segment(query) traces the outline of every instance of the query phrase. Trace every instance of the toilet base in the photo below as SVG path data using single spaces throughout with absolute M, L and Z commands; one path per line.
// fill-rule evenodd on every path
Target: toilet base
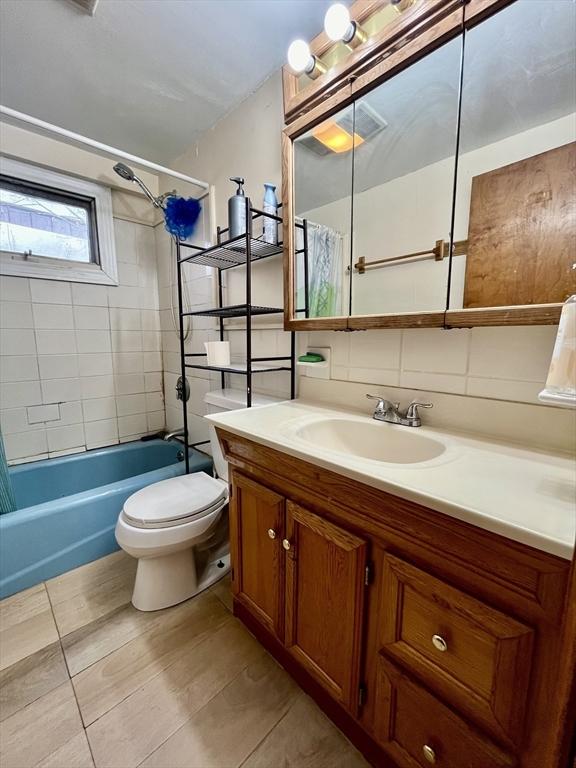
M 137 569 L 132 601 L 135 608 L 141 611 L 155 611 L 175 605 L 188 599 L 201 592 L 219 580 L 230 571 L 230 557 L 229 552 L 220 557 L 216 557 L 201 566 L 197 565 L 193 547 L 162 556 L 139 559 Z

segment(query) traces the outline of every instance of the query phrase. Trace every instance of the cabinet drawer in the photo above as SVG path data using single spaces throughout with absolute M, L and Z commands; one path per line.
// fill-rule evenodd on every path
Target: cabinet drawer
M 516 760 L 506 754 L 479 734 L 434 697 L 406 676 L 390 662 L 380 658 L 379 663 L 376 694 L 376 738 L 401 768 L 429 768 L 431 764 L 443 768 L 509 768 L 516 765 Z
M 380 652 L 407 667 L 433 690 L 506 743 L 518 743 L 522 736 L 524 711 L 530 674 L 533 637 L 533 631 L 528 627 L 392 555 L 386 555 L 384 559 L 381 599 L 382 616 L 379 628 Z

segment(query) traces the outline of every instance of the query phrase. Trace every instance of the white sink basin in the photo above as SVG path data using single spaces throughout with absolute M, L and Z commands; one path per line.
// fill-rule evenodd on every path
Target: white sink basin
M 395 426 L 375 421 L 358 421 L 350 419 L 327 418 L 304 425 L 296 430 L 295 436 L 317 447 L 351 456 L 379 462 L 401 464 L 414 464 L 428 461 L 437 458 L 445 452 L 446 447 L 442 442 L 426 436 L 415 433 L 415 428 Z

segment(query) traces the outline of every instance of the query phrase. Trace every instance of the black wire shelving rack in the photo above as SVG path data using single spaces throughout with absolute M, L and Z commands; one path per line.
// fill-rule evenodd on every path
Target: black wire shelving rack
M 192 369 L 220 372 L 221 378 L 221 388 L 225 388 L 227 375 L 245 376 L 247 408 L 252 406 L 252 379 L 255 374 L 283 371 L 290 373 L 290 398 L 295 398 L 295 359 L 296 353 L 295 332 L 290 332 L 290 356 L 252 357 L 252 318 L 258 316 L 280 314 L 284 311 L 282 307 L 269 307 L 252 304 L 252 267 L 253 263 L 282 253 L 283 247 L 281 240 L 276 244 L 268 243 L 254 236 L 254 222 L 266 218 L 274 220 L 277 226 L 282 223 L 282 218 L 252 207 L 250 199 L 246 197 L 246 213 L 247 233 L 233 238 L 229 238 L 229 229 L 217 228 L 217 243 L 209 248 L 202 248 L 177 239 L 176 244 L 181 370 L 182 381 L 186 381 L 186 371 Z M 206 353 L 189 353 L 185 352 L 184 317 L 209 317 L 218 319 L 219 339 L 224 341 L 226 331 L 225 320 L 235 318 L 246 318 L 246 358 L 244 362 L 234 363 L 224 367 L 207 365 L 207 361 L 201 362 Z M 215 269 L 217 273 L 217 287 L 218 305 L 212 308 L 192 311 L 183 311 L 182 266 L 185 264 L 202 265 Z M 226 270 L 245 265 L 245 303 L 224 306 L 222 273 Z M 184 443 L 189 446 L 187 404 L 184 396 L 183 401 L 183 413 Z M 185 450 L 185 473 L 189 473 L 189 456 Z

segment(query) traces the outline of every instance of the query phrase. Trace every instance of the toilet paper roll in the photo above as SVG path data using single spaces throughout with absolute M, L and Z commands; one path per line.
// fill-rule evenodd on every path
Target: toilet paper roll
M 204 343 L 207 355 L 207 362 L 209 366 L 228 367 L 230 364 L 230 342 L 226 341 L 213 341 Z

